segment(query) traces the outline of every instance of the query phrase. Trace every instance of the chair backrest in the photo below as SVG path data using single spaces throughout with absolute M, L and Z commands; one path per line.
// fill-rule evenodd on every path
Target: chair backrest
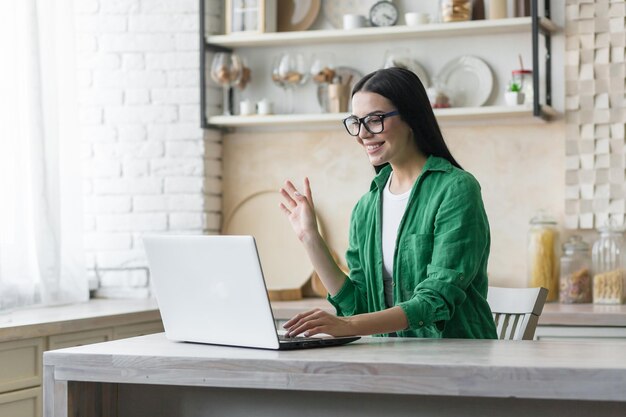
M 533 340 L 537 324 L 547 297 L 548 290 L 542 287 L 534 288 L 509 288 L 493 287 L 489 286 L 488 291 L 487 300 L 490 306 L 496 326 L 499 340 Z

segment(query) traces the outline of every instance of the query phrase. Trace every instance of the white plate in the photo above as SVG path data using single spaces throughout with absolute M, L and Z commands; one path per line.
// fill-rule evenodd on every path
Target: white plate
M 385 62 L 385 68 L 391 67 L 395 66 L 407 69 L 415 73 L 418 77 L 422 83 L 425 89 L 430 88 L 430 79 L 427 72 L 425 70 L 416 60 L 408 57 L 395 57 L 388 60 L 394 62 Z
M 453 107 L 478 107 L 484 105 L 490 96 L 493 88 L 493 75 L 488 65 L 482 60 L 473 56 L 462 56 L 451 61 L 446 64 L 437 76 L 437 81 L 442 83 L 447 91 L 449 91 Z

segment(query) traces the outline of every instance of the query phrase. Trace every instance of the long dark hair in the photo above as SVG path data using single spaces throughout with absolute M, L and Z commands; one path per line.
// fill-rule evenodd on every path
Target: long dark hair
M 460 165 L 452 156 L 444 140 L 423 84 L 413 72 L 403 68 L 393 67 L 375 71 L 361 78 L 355 85 L 352 91 L 352 96 L 359 91 L 376 93 L 390 100 L 396 107 L 401 117 L 410 127 L 413 132 L 413 136 L 419 150 L 427 157 L 431 155 L 444 158 L 456 167 L 463 169 Z M 376 172 L 380 171 L 387 163 L 375 167 Z

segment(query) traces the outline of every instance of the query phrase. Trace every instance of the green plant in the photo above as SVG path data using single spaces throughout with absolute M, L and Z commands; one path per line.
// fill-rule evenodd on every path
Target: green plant
M 519 83 L 515 82 L 511 82 L 508 87 L 508 91 L 513 92 L 520 92 L 521 90 L 521 86 Z

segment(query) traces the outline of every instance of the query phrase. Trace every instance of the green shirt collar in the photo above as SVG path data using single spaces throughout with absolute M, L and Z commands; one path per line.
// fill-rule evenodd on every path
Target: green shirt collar
M 430 155 L 428 158 L 420 176 L 421 178 L 426 172 L 433 171 L 440 171 L 447 172 L 451 171 L 453 167 L 451 163 L 447 160 L 443 158 Z M 371 184 L 370 191 L 376 189 L 380 190 L 383 189 L 387 181 L 392 170 L 391 166 L 387 165 L 381 170 L 373 180 Z

